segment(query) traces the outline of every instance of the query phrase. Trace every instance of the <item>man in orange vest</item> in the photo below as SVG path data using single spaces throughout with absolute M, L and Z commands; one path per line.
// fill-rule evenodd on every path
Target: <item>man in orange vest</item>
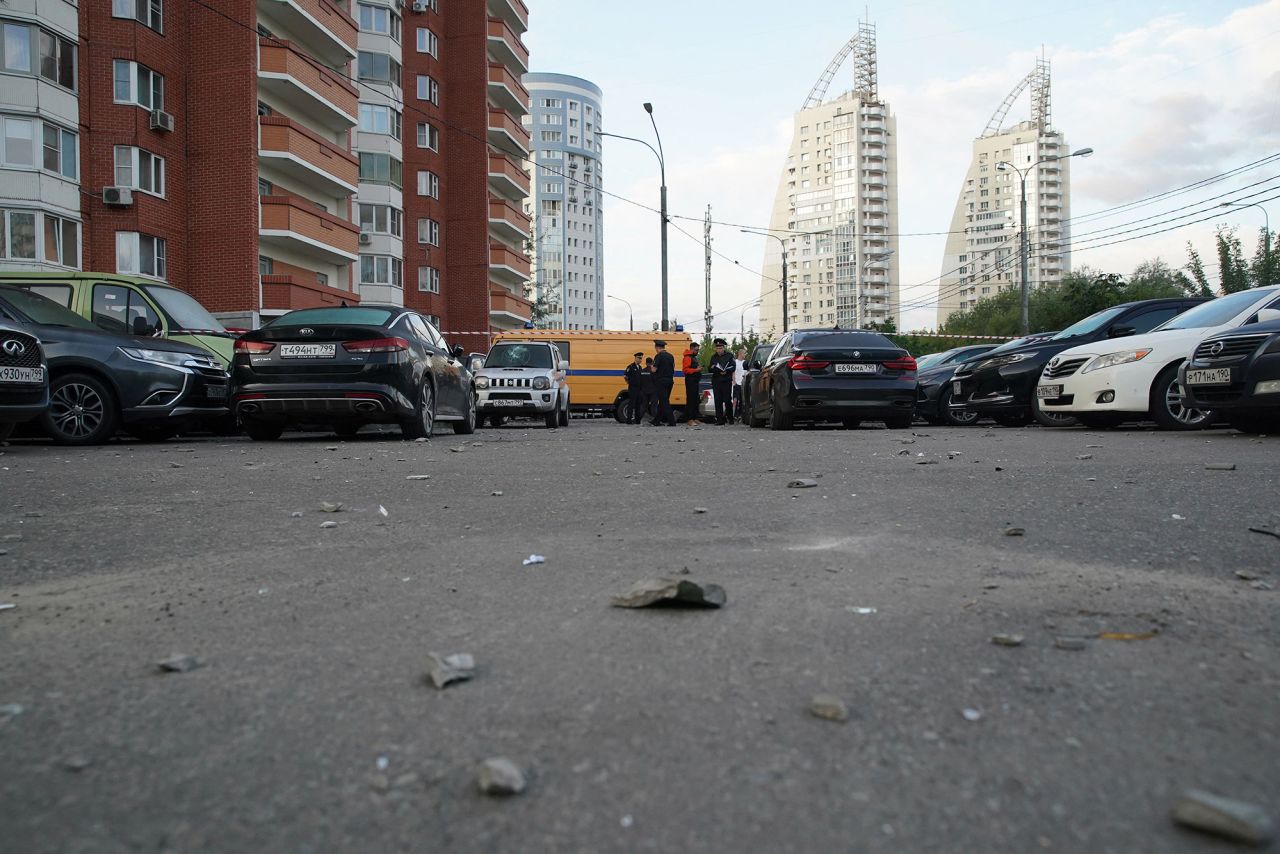
M 695 426 L 702 423 L 699 418 L 701 366 L 699 358 L 700 343 L 694 341 L 683 354 L 682 367 L 686 392 L 685 419 L 687 424 Z

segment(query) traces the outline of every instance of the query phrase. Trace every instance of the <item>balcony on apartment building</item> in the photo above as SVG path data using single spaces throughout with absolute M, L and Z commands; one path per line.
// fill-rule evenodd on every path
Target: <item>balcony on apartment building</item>
M 490 152 L 488 171 L 489 187 L 497 195 L 506 199 L 521 202 L 530 195 L 530 177 L 512 158 Z
M 301 48 L 328 66 L 336 68 L 347 65 L 357 57 L 357 25 L 346 4 L 330 0 L 257 0 L 257 9 L 281 24 Z
M 532 320 L 532 302 L 512 293 L 505 288 L 491 285 L 489 292 L 490 298 L 490 323 L 495 326 L 509 328 L 519 328 Z
M 315 279 L 315 273 L 301 271 L 297 273 L 261 275 L 262 309 L 287 311 L 305 308 L 339 306 L 343 303 L 359 304 L 360 294 L 320 284 Z
M 271 94 L 281 102 L 290 106 L 290 115 L 307 120 L 322 128 L 343 133 L 357 124 L 358 90 L 351 82 L 324 66 L 289 42 L 282 42 L 264 37 L 259 39 L 258 81 L 260 89 Z
M 489 230 L 491 235 L 506 243 L 518 246 L 530 238 L 530 219 L 517 204 L 507 200 L 490 198 L 489 203 Z
M 276 245 L 337 266 L 350 264 L 358 260 L 358 241 L 359 231 L 357 225 L 320 209 L 308 200 L 292 196 L 260 196 L 260 244 L 264 247 Z
M 500 243 L 490 243 L 490 280 L 510 289 L 521 290 L 530 277 L 530 262 L 525 256 Z
M 491 62 L 488 66 L 488 92 L 491 101 L 513 115 L 518 117 L 528 113 L 530 100 L 528 92 L 517 77 L 511 73 L 506 66 Z
M 284 116 L 274 115 L 259 117 L 259 162 L 310 186 L 325 196 L 343 197 L 354 195 L 358 188 L 358 162 L 356 157 L 297 122 Z
M 522 42 L 519 35 L 502 19 L 489 16 L 487 24 L 488 48 L 490 58 L 517 71 L 522 74 L 527 72 L 529 67 L 529 52 Z
M 521 124 L 505 111 L 490 109 L 488 113 L 488 143 L 502 151 L 525 156 L 530 152 L 530 134 Z
M 499 19 L 507 25 L 518 34 L 524 34 L 528 29 L 528 7 L 520 0 L 487 0 L 487 10 L 490 17 Z

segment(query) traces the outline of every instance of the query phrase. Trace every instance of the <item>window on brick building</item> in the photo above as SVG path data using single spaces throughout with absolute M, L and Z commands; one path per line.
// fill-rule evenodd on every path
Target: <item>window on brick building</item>
M 267 256 L 260 255 L 258 260 L 259 262 L 259 275 L 263 276 L 274 275 L 274 259 Z
M 329 286 L 329 279 L 328 274 L 321 272 L 316 272 L 316 280 L 317 284 L 324 286 Z
M 434 151 L 439 151 L 439 130 L 433 125 L 427 122 L 419 122 L 417 125 L 417 147 L 427 149 Z
M 389 106 L 365 103 L 360 103 L 358 113 L 358 128 L 360 132 L 393 136 L 397 140 L 401 139 L 402 127 L 402 114 L 397 110 Z
M 39 76 L 71 90 L 77 89 L 76 72 L 76 47 L 74 43 L 37 26 L 17 22 L 5 21 L 3 25 L 3 37 L 0 46 L 3 56 L 0 66 L 5 71 Z
M 35 166 L 34 136 L 35 120 L 27 118 L 5 117 L 3 121 L 3 151 L 0 159 L 6 166 Z
M 77 139 L 76 134 L 48 122 L 43 122 L 43 164 L 45 169 L 74 180 L 78 174 Z
M 68 267 L 80 267 L 80 223 L 71 219 L 43 214 L 43 226 L 44 257 L 47 262 Z
M 358 55 L 357 71 L 359 79 L 389 83 L 397 86 L 401 86 L 401 64 L 388 54 L 378 52 L 360 51 Z
M 402 261 L 394 256 L 361 254 L 360 259 L 360 283 L 365 284 L 374 284 L 402 286 Z
M 136 147 L 128 146 L 114 146 L 115 168 L 114 177 L 116 186 L 130 187 L 161 197 L 165 196 L 165 163 L 164 158 Z
M 418 195 L 439 199 L 439 177 L 433 172 L 429 170 L 419 170 L 417 174 L 417 189 Z
M 431 29 L 424 27 L 418 27 L 416 31 L 416 41 L 417 51 L 438 58 L 438 37 Z
M 420 218 L 418 221 L 418 243 L 435 246 L 439 246 L 440 232 L 440 226 L 438 222 L 432 219 L 426 218 Z
M 562 132 L 558 131 L 540 131 L 540 141 L 545 142 L 560 142 L 563 137 Z
M 401 17 L 389 8 L 384 6 L 359 3 L 358 8 L 359 29 L 364 32 L 376 33 L 390 36 L 396 43 L 400 42 Z
M 427 266 L 420 266 L 418 269 L 418 289 L 421 292 L 440 294 L 440 272 L 438 268 Z M 435 319 L 434 323 L 438 326 L 439 320 Z
M 37 243 L 36 238 L 36 214 L 31 211 L 6 210 L 0 212 L 0 257 L 8 259 L 35 259 Z
M 113 98 L 116 103 L 134 104 L 149 110 L 164 110 L 164 79 L 162 75 L 141 64 L 126 60 L 114 60 L 114 91 Z
M 359 181 L 363 182 L 389 184 L 398 188 L 403 186 L 403 162 L 387 154 L 367 152 L 361 152 L 359 158 Z
M 439 103 L 439 88 L 438 83 L 434 78 L 429 75 L 417 75 L 416 82 L 416 92 L 417 98 L 438 105 Z
M 112 0 L 112 17 L 134 19 L 157 32 L 163 33 L 163 0 Z
M 116 232 L 116 273 L 146 276 L 164 280 L 166 276 L 167 260 L 167 245 L 163 238 L 137 232 Z
M 367 232 L 389 234 L 395 237 L 402 237 L 402 214 L 400 210 L 389 205 L 369 204 L 362 203 L 358 205 L 358 221 L 361 232 Z

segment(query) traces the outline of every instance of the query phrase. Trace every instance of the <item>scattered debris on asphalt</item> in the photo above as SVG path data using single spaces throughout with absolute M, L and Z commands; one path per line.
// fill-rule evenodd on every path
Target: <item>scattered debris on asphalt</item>
M 340 512 L 345 508 L 342 502 L 331 502 L 325 501 L 321 503 L 321 511 L 328 513 L 335 513 Z
M 3 611 L 13 609 L 17 607 L 16 603 L 0 603 L 0 611 Z
M 846 610 L 852 613 L 860 615 L 869 615 L 878 613 L 876 607 L 847 606 Z
M 415 443 L 425 443 L 430 440 L 426 437 L 420 437 L 414 440 Z
M 1092 454 L 1081 454 L 1076 456 L 1076 459 L 1081 461 L 1094 459 Z
M 437 653 L 429 652 L 428 677 L 437 689 L 441 689 L 454 682 L 471 680 L 475 675 L 475 662 L 472 655 L 465 653 L 456 653 L 443 656 Z
M 17 703 L 11 703 L 7 704 L 0 704 L 0 717 L 15 717 L 24 713 L 26 708 L 21 704 Z
M 491 492 L 491 497 L 500 497 L 504 495 L 504 492 L 500 490 L 496 490 Z
M 531 554 L 530 556 L 522 561 L 522 565 L 527 566 L 537 564 L 545 564 L 545 557 L 537 554 Z
M 818 485 L 816 480 L 805 478 L 798 478 L 788 482 L 787 488 L 793 489 L 812 488 Z
M 292 519 L 293 518 L 302 518 L 304 514 L 302 511 L 292 511 L 290 515 Z
M 1235 471 L 1237 466 L 1233 463 L 1212 463 L 1204 466 L 1204 470 L 1215 471 Z
M 1176 520 L 1183 521 L 1187 517 L 1177 514 L 1171 514 L 1171 519 Z
M 1009 527 L 1005 529 L 1004 534 L 1011 537 L 1020 537 L 1025 535 L 1025 529 L 1021 527 Z
M 704 507 L 695 507 L 692 511 L 696 514 L 704 514 L 708 512 L 708 508 Z
M 1264 528 L 1254 527 L 1250 527 L 1247 531 L 1267 535 L 1273 537 L 1280 538 L 1280 532 Z
M 1250 583 L 1250 587 L 1255 590 L 1274 590 L 1274 585 L 1269 582 L 1262 580 L 1255 580 Z
M 388 517 L 389 515 L 388 511 L 383 505 L 379 505 L 378 510 L 379 514 L 384 517 Z
M 1170 816 L 1174 823 L 1237 842 L 1258 846 L 1264 845 L 1272 839 L 1274 832 L 1272 821 L 1262 808 L 1252 804 L 1219 796 L 1200 790 L 1189 790 L 1173 807 Z
M 465 448 L 461 446 L 450 447 L 450 451 L 456 453 L 460 453 L 464 452 Z
M 962 710 L 962 714 L 966 721 L 975 722 L 982 718 L 982 714 L 979 710 L 971 708 L 966 708 Z
M 1086 640 L 1079 637 L 1074 637 L 1060 636 L 1055 639 L 1055 647 L 1059 649 L 1077 651 L 1086 649 Z
M 1243 570 L 1237 570 L 1233 573 L 1238 579 L 1249 581 L 1257 580 L 1261 577 L 1260 575 L 1251 571 Z
M 848 721 L 849 713 L 846 704 L 835 696 L 827 694 L 820 694 L 813 697 L 809 706 L 809 711 L 813 716 L 823 719 L 838 722 Z
M 726 596 L 723 588 L 715 584 L 700 584 L 689 579 L 651 578 L 638 581 L 625 593 L 611 598 L 611 606 L 626 608 L 641 608 L 657 605 L 681 605 L 711 608 L 719 608 L 725 604 Z
M 1023 645 L 1025 639 L 1023 635 L 1017 634 L 996 634 L 991 637 L 991 642 L 997 645 L 1009 647 L 1017 647 Z
M 422 474 L 420 475 L 411 475 L 406 477 L 406 480 L 413 481 L 423 481 L 428 480 L 432 477 L 429 475 Z
M 157 662 L 157 666 L 162 672 L 185 673 L 193 670 L 200 666 L 200 662 L 193 656 L 181 654 L 175 654 L 168 659 Z
M 78 773 L 88 768 L 92 763 L 91 758 L 84 756 L 76 755 L 68 757 L 61 761 L 60 767 L 68 771 Z
M 483 793 L 492 796 L 508 796 L 522 793 L 526 787 L 526 779 L 521 769 L 509 759 L 499 757 L 484 760 L 479 766 L 477 776 L 478 789 Z
M 1126 641 L 1133 641 L 1150 639 L 1156 636 L 1157 632 L 1101 632 L 1097 637 L 1103 640 Z
M 321 523 L 320 527 L 323 529 L 334 529 L 338 527 L 338 523 L 332 520 Z
M 934 459 L 918 459 L 916 462 L 917 465 L 928 465 L 937 464 L 938 461 Z
M 170 467 L 175 468 L 184 468 L 185 466 L 181 463 L 171 461 L 169 464 Z

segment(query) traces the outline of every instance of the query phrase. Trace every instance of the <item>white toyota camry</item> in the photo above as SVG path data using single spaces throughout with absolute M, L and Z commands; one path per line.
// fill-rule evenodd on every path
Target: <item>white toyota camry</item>
M 1067 349 L 1048 362 L 1038 382 L 1034 405 L 1047 414 L 1072 414 L 1083 425 L 1097 428 L 1114 426 L 1126 421 L 1151 419 L 1164 429 L 1197 429 L 1208 425 L 1211 414 L 1182 406 L 1177 370 L 1203 338 L 1262 320 L 1280 319 L 1280 286 L 1270 286 L 1233 293 L 1199 305 L 1171 319 L 1147 334 L 1108 339 Z

